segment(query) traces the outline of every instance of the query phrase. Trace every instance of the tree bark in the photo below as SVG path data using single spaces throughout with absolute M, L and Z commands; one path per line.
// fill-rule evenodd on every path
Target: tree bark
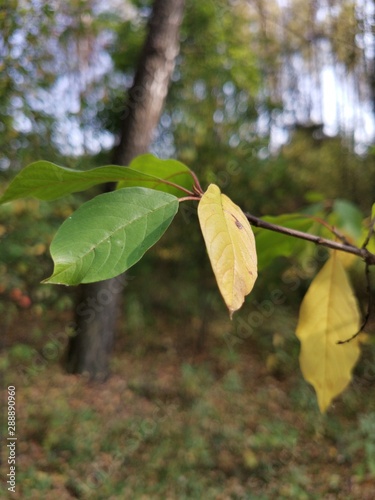
M 155 0 L 148 28 L 148 35 L 140 59 L 134 81 L 124 106 L 122 131 L 119 143 L 114 152 L 113 163 L 126 166 L 135 157 L 148 151 L 153 139 L 154 131 L 160 118 L 179 47 L 179 30 L 183 14 L 184 0 Z M 80 286 L 79 295 L 75 309 L 74 334 L 69 340 L 65 365 L 68 372 L 86 374 L 90 379 L 105 380 L 109 374 L 109 358 L 113 346 L 116 320 L 121 296 L 127 277 L 123 275 L 116 278 L 96 283 Z

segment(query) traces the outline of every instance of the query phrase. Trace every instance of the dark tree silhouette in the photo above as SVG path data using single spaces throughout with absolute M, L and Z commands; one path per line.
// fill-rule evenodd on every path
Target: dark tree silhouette
M 153 139 L 153 134 L 160 118 L 179 47 L 179 30 L 183 16 L 184 0 L 155 0 L 148 28 L 148 33 L 139 62 L 133 84 L 124 103 L 123 120 L 120 141 L 114 152 L 113 163 L 126 166 L 135 156 L 147 152 Z M 113 344 L 118 307 L 126 279 L 124 275 L 106 281 L 80 286 L 75 312 L 74 334 L 69 341 L 65 366 L 68 372 L 87 374 L 91 379 L 100 380 L 107 378 L 109 371 L 109 358 Z

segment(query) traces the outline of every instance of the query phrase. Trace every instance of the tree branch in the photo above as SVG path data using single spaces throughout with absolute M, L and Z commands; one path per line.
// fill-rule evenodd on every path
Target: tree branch
M 265 221 L 248 213 L 244 213 L 249 222 L 255 226 L 273 231 L 290 236 L 302 239 L 333 249 L 353 254 L 363 259 L 368 266 L 375 265 L 375 255 L 365 248 L 364 247 L 360 248 L 350 244 L 346 244 L 337 242 L 314 235 L 300 231 L 273 224 Z

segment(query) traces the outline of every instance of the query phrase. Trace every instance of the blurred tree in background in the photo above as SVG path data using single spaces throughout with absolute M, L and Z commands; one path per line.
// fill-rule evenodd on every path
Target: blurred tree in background
M 138 155 L 146 153 L 151 145 L 155 129 L 160 119 L 179 48 L 179 33 L 184 7 L 184 0 L 155 0 L 147 31 L 147 37 L 144 42 L 131 88 L 129 89 L 127 98 L 119 105 L 122 115 L 120 122 L 121 126 L 120 138 L 115 148 L 112 160 L 114 164 L 126 166 Z M 113 348 L 115 327 L 118 314 L 119 299 L 124 286 L 125 276 L 121 279 L 115 278 L 81 286 L 76 305 L 76 323 L 74 335 L 69 339 L 66 367 L 70 373 L 85 373 L 96 379 L 107 379 L 109 372 L 109 357 Z M 112 190 L 112 186 L 106 186 L 106 191 Z

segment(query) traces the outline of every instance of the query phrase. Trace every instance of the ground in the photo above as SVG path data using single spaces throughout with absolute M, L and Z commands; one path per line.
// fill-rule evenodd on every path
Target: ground
M 64 347 L 64 327 L 69 321 L 68 315 L 41 318 L 31 310 L 20 310 L 7 329 L 6 341 L 2 348 L 1 363 L 5 371 L 5 387 L 10 384 L 16 386 L 17 406 L 17 492 L 8 497 L 17 499 L 177 499 L 319 499 L 372 500 L 375 496 L 375 381 L 364 368 L 358 370 L 351 386 L 335 402 L 325 416 L 319 414 L 313 389 L 304 382 L 299 371 L 294 345 L 289 354 L 286 346 L 270 353 L 250 338 L 230 348 L 220 321 L 212 323 L 203 344 L 183 341 L 182 332 L 169 327 L 166 318 L 154 322 L 155 330 L 141 339 L 136 331 L 120 332 L 111 364 L 112 374 L 105 383 L 91 383 L 85 377 L 65 374 L 60 363 Z M 7 497 L 3 481 L 0 492 L 3 499 Z M 202 325 L 192 324 L 191 328 L 201 332 Z

